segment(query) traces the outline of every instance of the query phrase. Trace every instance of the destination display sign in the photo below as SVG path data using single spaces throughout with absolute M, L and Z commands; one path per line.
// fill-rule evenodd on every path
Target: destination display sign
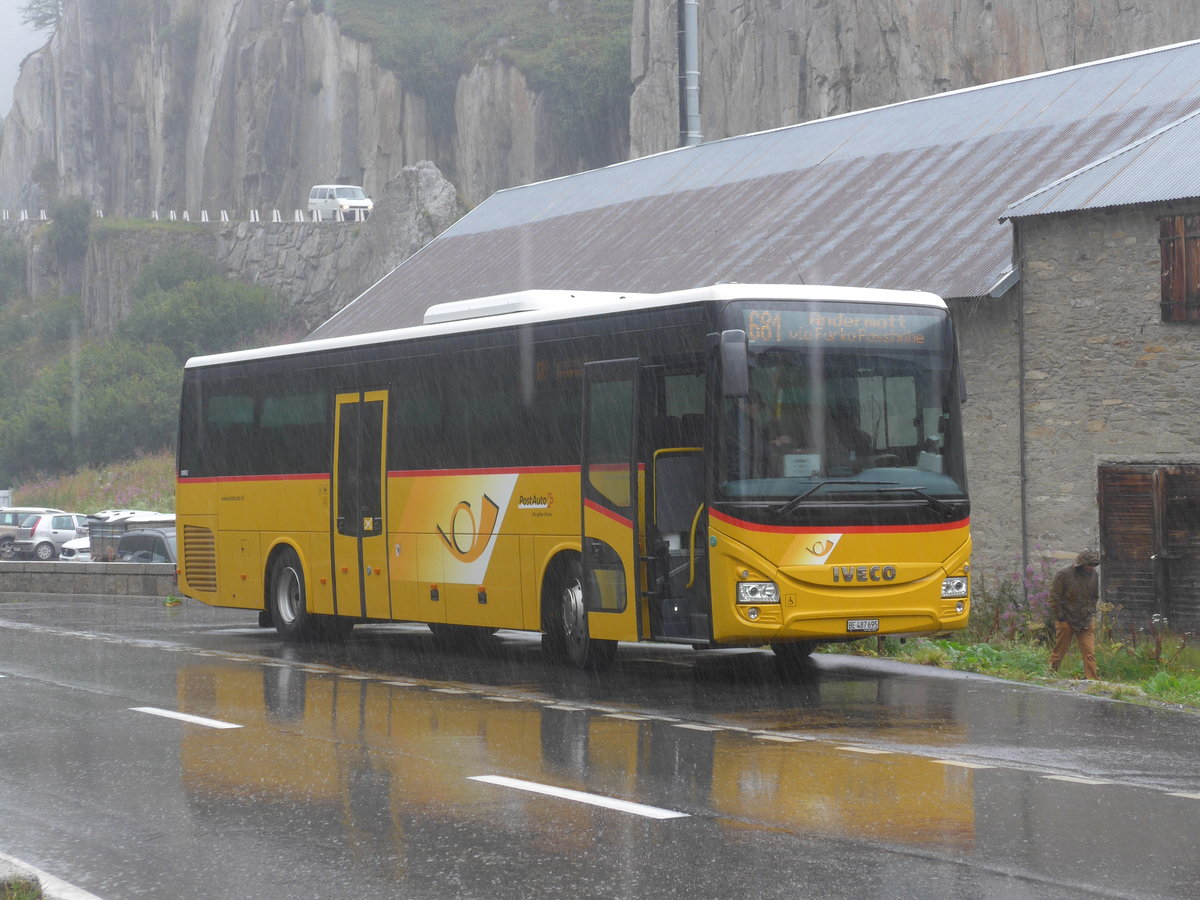
M 788 309 L 746 308 L 745 313 L 745 327 L 750 345 L 908 345 L 916 349 L 938 344 L 938 337 L 941 333 L 942 319 L 936 315 L 879 311 L 837 311 L 826 309 Z

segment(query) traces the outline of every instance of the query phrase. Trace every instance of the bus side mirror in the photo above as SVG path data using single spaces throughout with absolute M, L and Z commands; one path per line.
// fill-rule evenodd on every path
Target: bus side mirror
M 749 396 L 748 349 L 746 332 L 741 330 L 727 330 L 720 334 L 720 347 L 722 370 L 722 390 L 724 398 L 743 398 Z

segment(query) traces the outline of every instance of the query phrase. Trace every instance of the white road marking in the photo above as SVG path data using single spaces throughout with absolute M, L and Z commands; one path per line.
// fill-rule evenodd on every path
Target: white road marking
M 483 699 L 499 702 L 512 703 L 517 703 L 526 702 L 521 698 L 497 695 L 484 695 Z
M 933 759 L 932 762 L 943 765 L 968 769 L 989 769 L 995 767 L 987 765 L 947 759 Z
M 786 743 L 797 742 L 801 742 L 805 739 L 782 735 L 766 733 L 757 733 L 753 735 L 757 740 L 772 741 Z
M 1077 776 L 1053 775 L 1045 775 L 1044 777 L 1048 779 L 1078 784 L 1097 785 L 1103 785 L 1111 783 L 1104 780 L 1091 779 Z
M 469 777 L 474 780 L 555 797 L 629 813 L 649 818 L 662 820 L 689 817 L 689 814 L 573 790 L 501 776 L 482 775 Z
M 604 716 L 609 718 L 632 721 L 650 721 L 652 717 L 639 715 L 615 713 L 605 713 Z
M 1200 799 L 1200 793 L 1188 792 L 1168 792 L 1169 795 L 1189 799 Z
M 217 729 L 229 729 L 240 728 L 244 726 L 218 720 L 201 717 L 153 707 L 132 707 L 131 710 Z
M 711 732 L 724 730 L 722 727 L 703 724 L 673 723 L 672 727 L 683 729 L 707 732 Z
M 835 749 L 840 750 L 854 752 L 869 755 L 888 755 L 891 751 L 845 745 L 835 747 Z

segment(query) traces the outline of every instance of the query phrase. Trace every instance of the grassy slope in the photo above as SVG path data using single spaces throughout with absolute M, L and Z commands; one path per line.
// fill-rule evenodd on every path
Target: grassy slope
M 174 513 L 174 453 L 167 451 L 97 468 L 85 468 L 73 474 L 41 477 L 14 487 L 14 505 L 54 507 L 73 512 L 90 513 L 105 509 L 143 509 Z

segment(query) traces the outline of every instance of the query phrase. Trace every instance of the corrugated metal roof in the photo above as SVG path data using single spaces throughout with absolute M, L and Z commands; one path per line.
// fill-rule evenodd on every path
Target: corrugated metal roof
M 1016 218 L 1053 213 L 1200 197 L 1200 167 L 1197 163 L 1197 150 L 1200 146 L 1200 110 L 1176 121 L 1076 172 L 1070 174 L 1009 207 L 1005 217 Z
M 417 324 L 431 304 L 530 289 L 615 290 L 657 293 L 725 281 L 825 283 L 931 291 L 947 297 L 984 296 L 1012 267 L 1010 204 L 1200 111 L 1200 41 L 671 151 L 580 174 L 497 192 L 314 332 L 312 338 L 325 338 Z

